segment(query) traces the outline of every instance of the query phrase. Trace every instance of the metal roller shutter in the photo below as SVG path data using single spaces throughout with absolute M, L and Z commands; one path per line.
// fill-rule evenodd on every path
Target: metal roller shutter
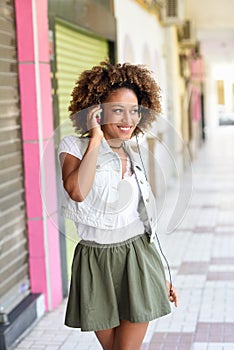
M 15 24 L 14 15 L 14 1 L 8 0 L 0 0 L 0 160 L 1 164 L 0 171 L 0 212 L 1 210 L 0 222 L 0 307 L 3 307 L 5 312 L 9 312 L 28 294 L 30 290 L 28 270 L 28 252 L 25 213 L 24 184 L 23 174 L 22 153 L 20 118 L 18 81 L 16 46 Z
M 78 30 L 73 27 L 66 25 L 62 20 L 56 20 L 55 26 L 56 40 L 56 50 L 57 72 L 57 81 L 58 87 L 57 91 L 59 108 L 60 125 L 68 119 L 68 108 L 71 97 L 70 98 L 71 93 L 80 73 L 85 69 L 89 69 L 93 66 L 98 64 L 109 56 L 109 48 L 107 40 L 98 37 L 92 36 Z M 62 137 L 67 131 L 62 129 Z
M 89 69 L 93 66 L 98 64 L 109 56 L 109 45 L 107 40 L 91 35 L 79 30 L 74 26 L 67 23 L 59 19 L 57 19 L 55 23 L 56 59 L 56 70 L 57 96 L 59 115 L 59 120 L 60 130 L 58 134 L 62 138 L 67 134 L 71 134 L 71 124 L 68 120 L 68 108 L 70 101 L 72 91 L 80 73 L 84 70 Z M 67 263 L 67 269 L 68 275 L 70 278 L 71 263 L 74 249 L 77 239 L 77 233 L 73 222 L 69 220 L 65 220 L 66 249 Z

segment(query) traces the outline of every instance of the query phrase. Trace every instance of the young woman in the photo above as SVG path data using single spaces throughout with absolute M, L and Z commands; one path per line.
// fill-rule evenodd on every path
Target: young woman
M 149 321 L 170 313 L 169 300 L 177 305 L 178 300 L 176 291 L 166 280 L 163 266 L 154 242 L 157 221 L 154 198 L 144 173 L 143 165 L 137 153 L 133 152 L 129 143 L 131 138 L 147 128 L 156 118 L 156 113 L 160 113 L 160 89 L 145 66 L 126 64 L 113 65 L 103 61 L 100 65 L 82 73 L 72 93 L 72 100 L 69 108 L 73 122 L 79 135 L 65 137 L 60 144 L 59 151 L 64 189 L 64 200 L 63 209 L 64 215 L 74 221 L 81 239 L 75 250 L 72 268 L 72 275 L 65 321 L 67 326 L 80 328 L 84 331 L 94 331 L 104 350 L 135 350 L 140 349 Z

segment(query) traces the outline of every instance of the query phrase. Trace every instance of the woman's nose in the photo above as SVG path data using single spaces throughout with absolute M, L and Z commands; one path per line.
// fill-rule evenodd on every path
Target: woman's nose
M 123 121 L 127 124 L 131 124 L 132 123 L 132 119 L 133 119 L 131 115 L 130 111 L 126 110 L 125 109 L 123 117 Z

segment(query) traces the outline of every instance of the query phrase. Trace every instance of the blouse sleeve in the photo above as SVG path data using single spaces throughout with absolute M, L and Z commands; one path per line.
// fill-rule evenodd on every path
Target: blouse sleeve
M 72 155 L 79 159 L 82 159 L 82 155 L 80 150 L 78 146 L 77 137 L 71 135 L 63 138 L 59 145 L 58 152 L 58 157 L 62 152 L 67 153 Z

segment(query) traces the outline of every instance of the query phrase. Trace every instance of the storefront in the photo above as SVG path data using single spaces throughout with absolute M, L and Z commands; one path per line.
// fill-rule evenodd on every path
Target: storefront
M 53 131 L 49 50 L 47 0 L 41 0 L 40 3 L 33 0 L 3 0 L 0 4 L 0 104 L 0 133 L 1 151 L 0 190 L 1 194 L 0 205 L 1 212 L 0 247 L 0 348 L 4 350 L 12 348 L 13 344 L 27 328 L 31 326 L 47 310 L 52 310 L 61 302 L 62 296 L 59 238 L 57 225 L 57 206 L 55 172 L 54 151 L 50 152 L 50 162 L 48 166 L 43 159 L 44 145 Z
M 7 323 L 7 316 L 14 308 L 18 304 L 30 293 L 30 287 L 28 261 L 28 244 L 25 205 L 24 172 L 22 150 L 21 122 L 20 113 L 20 100 L 18 80 L 17 47 L 15 21 L 15 11 L 13 1 L 1 1 L 0 8 L 0 46 L 1 50 L 0 65 L 0 141 L 1 145 L 0 152 L 0 160 L 1 164 L 0 175 L 0 205 L 1 209 L 0 226 L 0 264 L 1 268 L 0 273 L 0 308 L 2 316 L 2 324 Z

